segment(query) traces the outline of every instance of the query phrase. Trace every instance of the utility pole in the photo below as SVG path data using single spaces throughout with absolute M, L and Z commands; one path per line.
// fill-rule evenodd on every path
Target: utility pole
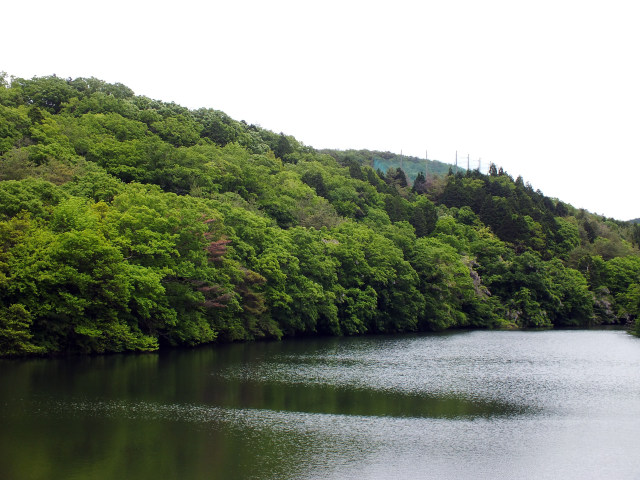
M 469 155 L 468 153 L 467 160 L 467 171 L 471 170 L 470 169 L 470 166 Z
M 458 161 L 458 153 L 456 149 L 455 160 L 455 173 L 457 173 Z
M 426 180 L 428 172 L 428 150 L 425 150 L 425 180 Z

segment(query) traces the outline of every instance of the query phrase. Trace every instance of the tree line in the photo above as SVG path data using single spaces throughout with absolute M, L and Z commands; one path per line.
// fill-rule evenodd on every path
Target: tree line
M 194 110 L 136 95 L 127 87 L 91 78 L 64 79 L 53 76 L 29 79 L 9 78 L 0 74 L 0 355 L 150 351 L 161 347 L 306 335 L 348 335 L 439 330 L 450 328 L 511 328 L 589 326 L 603 324 L 633 324 L 639 332 L 640 292 L 639 226 L 597 216 L 548 197 L 493 165 L 488 175 L 459 171 L 435 177 L 420 174 L 411 182 L 400 168 L 374 171 L 372 157 L 319 152 L 292 137 L 237 121 L 213 109 Z

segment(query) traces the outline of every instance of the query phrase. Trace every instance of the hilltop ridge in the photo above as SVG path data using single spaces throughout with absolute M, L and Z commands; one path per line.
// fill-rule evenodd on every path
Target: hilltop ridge
M 353 150 L 320 149 L 319 153 L 328 154 L 336 158 L 339 162 L 344 163 L 352 159 L 363 165 L 369 166 L 375 170 L 379 170 L 384 173 L 391 169 L 401 168 L 405 173 L 410 184 L 414 182 L 419 173 L 435 176 L 446 176 L 451 168 L 452 173 L 462 172 L 466 172 L 466 168 L 437 160 L 421 158 L 397 154 L 390 152 L 373 151 L 364 149 Z

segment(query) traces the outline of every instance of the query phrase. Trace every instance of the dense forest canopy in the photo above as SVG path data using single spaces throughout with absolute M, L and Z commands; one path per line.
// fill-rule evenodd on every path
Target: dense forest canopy
M 128 87 L 91 78 L 63 79 L 55 76 L 26 79 L 0 75 L 0 355 L 18 355 L 38 353 L 148 351 L 168 346 L 317 334 L 344 335 L 422 331 L 464 327 L 485 328 L 561 327 L 627 323 L 640 332 L 640 225 L 603 218 L 550 198 L 492 164 L 488 175 L 460 169 L 413 171 L 409 176 L 393 155 L 362 151 L 316 151 L 293 137 L 237 121 L 214 109 L 193 110 L 134 94 Z

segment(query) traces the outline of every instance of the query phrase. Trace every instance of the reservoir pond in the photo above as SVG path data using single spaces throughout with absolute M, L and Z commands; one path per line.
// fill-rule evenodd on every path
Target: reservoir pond
M 310 479 L 640 479 L 640 340 L 621 330 L 562 330 L 558 331 L 464 331 L 436 334 L 378 337 L 301 339 L 272 342 L 212 346 L 150 354 L 15 360 L 0 360 L 0 479 L 16 480 L 191 479 Z

